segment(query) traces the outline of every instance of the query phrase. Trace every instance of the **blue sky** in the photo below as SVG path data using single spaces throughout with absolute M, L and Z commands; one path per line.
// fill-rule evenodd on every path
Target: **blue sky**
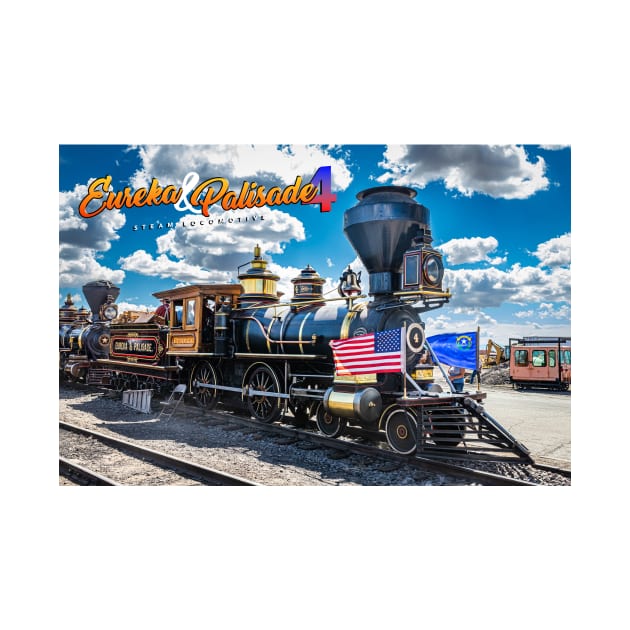
M 61 145 L 59 151 L 59 291 L 60 305 L 70 292 L 77 304 L 82 304 L 81 286 L 94 279 L 110 279 L 122 288 L 119 301 L 124 308 L 151 309 L 158 305 L 151 293 L 183 284 L 235 280 L 237 266 L 250 261 L 253 245 L 259 242 L 273 270 L 281 276 L 280 290 L 290 291 L 290 281 L 308 262 L 333 288 L 345 266 L 362 267 L 342 231 L 343 212 L 356 204 L 356 192 L 381 184 L 407 185 L 417 190 L 416 200 L 429 208 L 434 243 L 445 255 L 445 283 L 454 295 L 448 306 L 424 315 L 428 333 L 468 331 L 480 327 L 482 339 L 491 338 L 504 345 L 512 335 L 570 335 L 571 299 L 571 151 L 569 147 L 537 145 L 231 145 Z M 196 172 L 202 181 L 214 177 L 228 178 L 231 190 L 239 191 L 243 180 L 267 186 L 288 186 L 300 175 L 307 183 L 320 166 L 331 166 L 333 192 L 338 196 L 329 213 L 320 212 L 318 206 L 297 204 L 225 212 L 213 206 L 210 218 L 263 215 L 264 221 L 198 226 L 199 215 L 177 211 L 173 204 L 108 211 L 84 220 L 77 210 L 91 180 L 111 174 L 113 190 L 146 188 L 155 177 L 163 188 L 169 184 L 179 188 L 188 172 Z M 177 228 L 166 228 L 166 223 L 175 221 Z

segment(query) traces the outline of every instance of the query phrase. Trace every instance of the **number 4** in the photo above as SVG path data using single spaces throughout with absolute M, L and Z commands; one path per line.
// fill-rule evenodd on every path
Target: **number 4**
M 320 204 L 320 212 L 329 212 L 331 209 L 331 204 L 336 201 L 337 195 L 331 192 L 331 166 L 321 166 L 316 172 L 310 182 L 313 186 L 319 190 L 318 194 L 308 203 L 311 204 Z

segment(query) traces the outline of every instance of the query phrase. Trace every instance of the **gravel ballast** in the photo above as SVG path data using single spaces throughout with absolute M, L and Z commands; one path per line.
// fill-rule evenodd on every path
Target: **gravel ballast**
M 207 413 L 191 405 L 181 405 L 172 417 L 158 419 L 159 405 L 154 401 L 152 414 L 145 414 L 123 406 L 118 394 L 71 386 L 60 386 L 59 394 L 60 420 L 130 441 L 139 441 L 150 448 L 266 485 L 334 485 L 380 486 L 387 485 L 467 485 L 460 479 L 440 474 L 426 473 L 405 465 L 396 467 L 368 456 L 351 455 L 347 457 L 337 457 L 337 452 L 324 448 L 313 448 L 303 442 L 287 443 L 287 439 L 231 424 L 229 414 Z M 72 458 L 72 445 L 60 432 L 60 455 Z M 91 455 L 83 450 L 79 462 L 87 466 Z M 125 477 L 124 471 L 118 471 L 118 480 Z M 134 467 L 130 462 L 130 474 Z M 129 483 L 133 484 L 131 473 Z

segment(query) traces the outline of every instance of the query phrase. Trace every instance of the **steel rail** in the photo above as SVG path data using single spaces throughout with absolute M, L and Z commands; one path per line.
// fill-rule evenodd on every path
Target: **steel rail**
M 209 418 L 213 418 L 221 422 L 234 422 L 243 426 L 260 430 L 268 433 L 280 435 L 290 435 L 329 449 L 369 456 L 413 467 L 428 472 L 438 472 L 451 475 L 460 478 L 475 480 L 489 485 L 506 486 L 540 486 L 535 483 L 471 468 L 457 464 L 434 460 L 426 457 L 404 455 L 373 446 L 326 436 L 306 430 L 262 423 L 238 416 L 225 416 L 219 412 L 214 411 L 204 414 Z
M 86 479 L 89 483 L 88 485 L 107 486 L 117 486 L 122 485 L 117 482 L 94 471 L 88 469 L 67 459 L 60 456 L 59 459 L 59 474 L 67 478 L 72 479 L 78 477 L 82 479 Z
M 136 444 L 68 423 L 59 420 L 59 428 L 96 439 L 105 444 L 121 450 L 126 450 L 137 456 L 148 458 L 153 463 L 170 468 L 177 472 L 184 472 L 208 482 L 213 485 L 234 486 L 259 486 L 256 482 L 210 468 L 173 456 L 140 446 Z

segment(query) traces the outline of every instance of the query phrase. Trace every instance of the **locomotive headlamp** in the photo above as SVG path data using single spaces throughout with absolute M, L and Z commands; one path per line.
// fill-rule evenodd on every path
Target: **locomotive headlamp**
M 443 264 L 436 254 L 429 254 L 424 258 L 423 265 L 423 274 L 427 285 L 438 286 L 441 282 L 443 271 Z
M 112 304 L 102 306 L 102 311 L 101 315 L 102 319 L 111 320 L 115 319 L 118 313 L 117 305 Z
M 410 249 L 404 254 L 403 267 L 403 291 L 420 291 L 425 290 L 433 291 L 440 290 L 444 272 L 444 268 L 441 254 L 434 249 L 423 246 Z

